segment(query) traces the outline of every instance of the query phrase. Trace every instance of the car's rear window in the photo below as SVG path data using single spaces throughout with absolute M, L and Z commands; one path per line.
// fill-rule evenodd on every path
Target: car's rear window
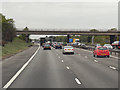
M 44 46 L 51 46 L 48 44 L 46 45 Z
M 106 47 L 101 47 L 97 49 L 101 50 L 108 50 L 108 48 Z
M 112 45 L 106 44 L 103 46 L 110 46 Z
M 65 46 L 67 47 L 63 47 L 66 48 L 74 48 L 71 46 Z

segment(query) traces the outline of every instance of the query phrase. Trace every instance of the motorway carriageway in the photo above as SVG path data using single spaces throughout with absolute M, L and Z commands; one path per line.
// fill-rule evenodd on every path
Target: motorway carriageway
M 118 59 L 113 57 L 107 58 L 94 58 L 92 52 L 88 51 L 83 49 L 75 48 L 75 54 L 73 55 L 66 55 L 68 54 L 63 55 L 61 49 L 56 49 L 52 48 L 52 50 L 43 50 L 41 46 L 40 48 L 38 48 L 34 54 L 24 65 L 20 70 L 5 83 L 4 83 L 3 87 L 6 88 L 118 88 Z

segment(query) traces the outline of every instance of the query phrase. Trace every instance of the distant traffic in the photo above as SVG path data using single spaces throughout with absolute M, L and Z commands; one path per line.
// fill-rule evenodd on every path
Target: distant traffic
M 43 48 L 43 50 L 50 50 L 54 48 L 55 49 L 62 49 L 62 53 L 65 54 L 74 54 L 74 50 L 75 46 L 81 47 L 85 49 L 89 46 L 84 43 L 80 43 L 80 40 L 78 38 L 74 39 L 76 38 L 73 39 L 69 39 L 69 41 L 70 43 L 59 42 L 55 41 L 53 42 L 49 41 L 45 41 L 43 38 L 40 43 L 40 44 Z M 111 44 L 106 44 L 102 45 L 98 43 L 93 46 L 90 46 L 94 48 L 93 53 L 93 57 L 108 57 L 109 59 L 110 55 L 110 50 L 117 49 L 119 48 L 119 44 L 117 44 L 118 43 L 120 43 L 116 41 Z M 116 45 L 115 47 L 115 44 L 113 43 L 116 43 Z

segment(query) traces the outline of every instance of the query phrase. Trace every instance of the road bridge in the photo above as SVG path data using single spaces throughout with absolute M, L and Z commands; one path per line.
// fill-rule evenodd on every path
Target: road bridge
M 36 31 L 31 31 L 33 30 L 27 31 L 18 31 L 17 29 L 16 34 L 18 35 L 22 34 L 26 34 L 39 35 L 69 35 L 67 34 L 72 35 L 90 35 L 94 36 L 92 35 L 97 36 L 95 35 L 99 36 L 104 35 L 109 35 L 107 36 L 112 35 L 120 35 L 120 31 L 70 31 L 72 30 L 67 31 L 69 30 L 63 31 L 59 30 L 61 31 L 55 30 L 57 31 L 48 30 L 44 31 L 46 30 Z
M 49 30 L 40 29 L 42 30 L 31 30 L 27 31 L 17 30 L 16 33 L 17 35 L 26 34 L 26 38 L 30 37 L 28 36 L 31 35 L 67 35 L 68 37 L 68 42 L 69 40 L 70 35 L 80 35 L 95 36 L 110 36 L 110 43 L 114 42 L 115 41 L 115 37 L 118 36 L 120 36 L 120 31 L 103 31 L 105 30 L 97 31 L 89 31 L 85 30 L 87 31 L 83 30 L 69 29 L 70 30 L 65 29 L 67 30 L 57 29 L 59 30 L 55 29 L 57 30 L 51 29 L 47 29 Z M 25 39 L 27 40 L 29 39 Z

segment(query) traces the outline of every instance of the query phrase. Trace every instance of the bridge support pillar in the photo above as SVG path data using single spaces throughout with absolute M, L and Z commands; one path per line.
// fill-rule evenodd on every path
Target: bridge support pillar
M 87 42 L 90 43 L 92 39 L 92 36 L 88 36 L 87 38 Z
M 110 35 L 110 44 L 111 44 L 118 39 L 117 38 L 115 35 L 114 35 Z
M 118 35 L 118 39 L 120 42 L 120 35 Z
M 69 41 L 70 35 L 68 33 L 67 38 L 67 43 L 69 43 Z
M 27 34 L 26 35 L 26 43 L 29 43 L 29 36 L 31 35 Z
M 94 36 L 92 36 L 92 46 L 94 43 Z

